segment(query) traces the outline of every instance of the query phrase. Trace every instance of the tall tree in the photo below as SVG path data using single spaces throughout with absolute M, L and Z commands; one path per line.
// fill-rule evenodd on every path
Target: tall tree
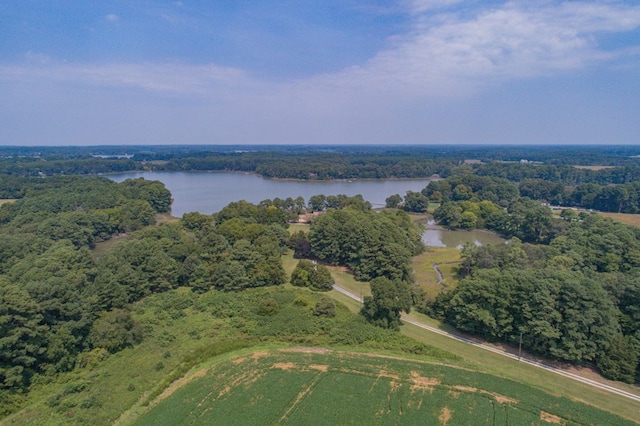
M 365 318 L 374 324 L 384 328 L 399 329 L 401 322 L 401 311 L 409 313 L 412 305 L 412 296 L 409 286 L 406 282 L 399 280 L 391 280 L 385 277 L 378 277 L 370 281 L 372 296 L 365 296 L 361 313 Z

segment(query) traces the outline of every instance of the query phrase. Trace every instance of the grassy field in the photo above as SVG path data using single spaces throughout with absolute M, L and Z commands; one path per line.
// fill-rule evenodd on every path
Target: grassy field
M 603 212 L 595 212 L 598 214 L 607 217 L 624 224 L 633 226 L 640 227 L 640 214 L 619 213 Z M 560 209 L 554 209 L 552 213 L 556 216 L 559 217 L 563 209 L 559 208 Z
M 330 270 L 336 284 L 341 287 L 362 298 L 366 296 L 371 296 L 371 290 L 368 282 L 356 281 L 347 268 L 341 267 L 329 267 Z
M 580 165 L 576 165 L 573 167 L 581 169 L 587 169 L 595 171 L 611 168 L 615 168 L 616 166 L 593 165 L 588 166 Z
M 288 231 L 289 229 L 290 234 L 292 234 L 299 231 L 308 232 L 310 226 L 309 224 L 299 223 L 290 223 L 289 226 Z
M 453 248 L 429 248 L 423 253 L 413 258 L 413 267 L 416 283 L 427 293 L 427 297 L 433 298 L 442 291 L 443 286 L 451 288 L 456 286 L 457 282 L 456 275 L 456 269 L 460 261 L 460 250 Z M 438 284 L 438 276 L 433 266 L 436 262 L 439 266 L 438 267 L 442 273 L 444 278 L 442 285 Z
M 435 425 L 460 424 L 496 425 L 519 424 L 576 424 L 623 425 L 632 423 L 614 415 L 510 381 L 471 371 L 396 357 L 309 348 L 292 348 L 284 350 L 261 351 L 225 360 L 187 376 L 157 399 L 151 409 L 132 423 L 139 425 L 177 424 L 223 425 L 268 424 L 431 424 Z
M 640 214 L 613 213 L 599 212 L 600 215 L 607 217 L 624 224 L 633 226 L 640 227 Z
M 416 340 L 453 353 L 461 357 L 472 369 L 482 371 L 500 377 L 510 379 L 555 395 L 559 395 L 576 401 L 580 401 L 598 408 L 611 412 L 640 423 L 640 409 L 637 402 L 602 391 L 589 386 L 544 370 L 505 357 L 441 335 L 429 332 L 409 324 L 404 324 L 401 330 L 403 334 Z M 637 387 L 617 382 L 608 381 L 585 369 L 581 370 L 573 369 L 573 372 L 581 372 L 591 378 L 631 392 L 638 393 Z M 437 321 L 419 313 L 412 312 L 410 317 L 429 325 L 448 331 L 456 331 L 448 326 L 444 326 Z

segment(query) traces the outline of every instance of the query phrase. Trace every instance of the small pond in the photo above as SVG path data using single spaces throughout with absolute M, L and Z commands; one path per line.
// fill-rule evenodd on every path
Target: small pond
M 477 246 L 493 244 L 501 244 L 505 242 L 503 238 L 492 232 L 484 230 L 472 230 L 468 231 L 464 230 L 448 230 L 435 224 L 433 221 L 429 221 L 422 238 L 423 243 L 428 246 L 435 247 L 462 248 L 466 242 L 472 242 Z

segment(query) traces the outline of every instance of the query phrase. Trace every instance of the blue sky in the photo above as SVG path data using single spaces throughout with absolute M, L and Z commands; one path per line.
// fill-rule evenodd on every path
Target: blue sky
M 561 1 L 557 0 L 516 1 L 402 0 L 250 1 L 0 0 L 0 145 L 194 144 L 445 144 L 468 143 L 501 144 L 640 144 L 640 2 L 628 0 Z

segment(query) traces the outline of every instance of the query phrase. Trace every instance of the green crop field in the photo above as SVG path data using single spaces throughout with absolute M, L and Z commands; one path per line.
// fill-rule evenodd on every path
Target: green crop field
M 150 410 L 131 422 L 138 425 L 185 424 L 247 425 L 252 424 L 432 424 L 446 425 L 465 424 L 490 425 L 581 424 L 616 425 L 633 424 L 627 420 L 568 399 L 556 397 L 511 381 L 480 373 L 436 364 L 385 356 L 318 349 L 296 348 L 259 352 L 225 360 L 186 377 L 171 387 L 151 404 Z

